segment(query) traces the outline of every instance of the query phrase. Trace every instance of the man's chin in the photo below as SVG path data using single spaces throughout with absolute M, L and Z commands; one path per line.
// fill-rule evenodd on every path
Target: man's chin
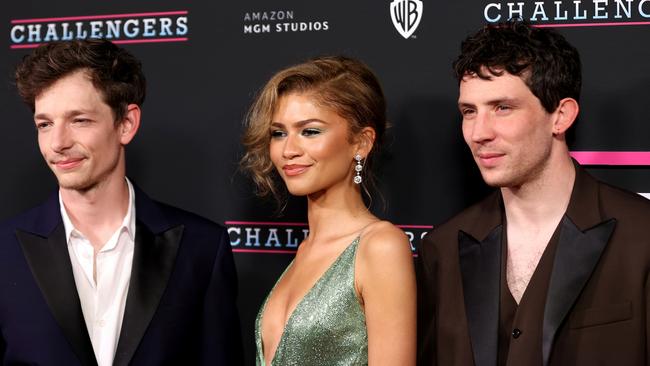
M 484 180 L 484 181 L 489 187 L 496 188 L 502 188 L 506 186 L 507 185 L 498 181 L 490 181 Z
M 76 191 L 87 191 L 91 189 L 95 184 L 88 180 L 78 180 L 63 178 L 57 178 L 59 187 L 62 189 Z
M 481 174 L 484 181 L 488 186 L 496 188 L 501 188 L 509 186 L 510 182 L 509 180 L 493 171 L 491 172 L 485 172 L 481 171 Z

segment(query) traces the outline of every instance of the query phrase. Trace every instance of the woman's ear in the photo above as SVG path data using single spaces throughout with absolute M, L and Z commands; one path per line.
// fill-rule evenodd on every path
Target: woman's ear
M 372 149 L 375 141 L 376 135 L 375 130 L 371 127 L 364 127 L 357 136 L 357 143 L 356 141 L 357 149 L 357 153 L 361 154 L 365 159 Z

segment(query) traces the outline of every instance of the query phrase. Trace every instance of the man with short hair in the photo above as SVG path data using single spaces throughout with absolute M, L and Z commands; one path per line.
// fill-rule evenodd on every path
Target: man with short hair
M 465 210 L 427 235 L 422 243 L 418 260 L 419 289 L 418 362 L 422 365 L 638 365 L 647 363 L 650 258 L 650 202 L 639 195 L 610 186 L 593 178 L 570 157 L 565 137 L 578 115 L 581 80 L 580 62 L 577 50 L 555 31 L 534 27 L 517 20 L 488 26 L 463 41 L 461 55 L 453 62 L 460 89 L 458 104 L 462 117 L 463 136 L 486 183 L 499 189 L 484 200 Z
M 59 188 L 45 203 L 0 225 L 0 364 L 58 365 L 232 365 L 241 363 L 241 348 L 236 300 L 236 275 L 228 235 L 223 227 L 196 215 L 151 200 L 125 177 L 125 149 L 140 127 L 141 107 L 145 97 L 145 81 L 140 62 L 126 51 L 105 40 L 75 40 L 44 45 L 22 60 L 16 71 L 16 81 L 20 95 L 33 112 L 40 152 L 58 180 Z

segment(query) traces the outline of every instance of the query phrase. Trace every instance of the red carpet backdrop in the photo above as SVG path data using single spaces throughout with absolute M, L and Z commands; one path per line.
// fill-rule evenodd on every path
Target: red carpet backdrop
M 0 220 L 37 204 L 56 189 L 56 183 L 39 154 L 31 114 L 17 97 L 11 74 L 17 62 L 33 48 L 44 42 L 77 38 L 105 37 L 127 48 L 142 60 L 148 81 L 148 96 L 143 108 L 143 124 L 134 142 L 127 149 L 128 177 L 155 198 L 198 213 L 228 226 L 239 274 L 240 292 L 239 301 L 247 362 L 253 364 L 253 322 L 261 302 L 307 233 L 304 198 L 291 199 L 284 215 L 276 216 L 274 203 L 257 200 L 248 179 L 239 172 L 237 163 L 242 154 L 241 137 L 243 116 L 257 91 L 277 69 L 317 55 L 342 54 L 364 60 L 376 73 L 384 86 L 392 127 L 380 168 L 382 198 L 373 194 L 373 211 L 403 228 L 411 240 L 414 253 L 421 238 L 429 229 L 488 193 L 463 142 L 456 103 L 457 84 L 449 67 L 459 50 L 460 40 L 486 23 L 521 17 L 541 27 L 555 26 L 581 51 L 584 76 L 580 115 L 572 148 L 575 158 L 588 166 L 593 175 L 639 193 L 650 192 L 650 8 L 650 0 L 463 1 L 375 0 L 343 1 L 254 0 L 209 2 L 167 1 L 25 1 L 5 2 L 0 17 L 3 34 L 0 45 L 5 55 L 0 61 L 0 101 L 4 117 L 0 127 L 0 164 L 4 172 L 0 181 Z

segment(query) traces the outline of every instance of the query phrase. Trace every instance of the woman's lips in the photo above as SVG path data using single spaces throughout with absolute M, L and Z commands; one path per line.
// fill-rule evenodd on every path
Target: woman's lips
M 304 173 L 309 167 L 309 165 L 289 164 L 291 165 L 286 165 L 282 167 L 283 170 L 287 176 L 295 176 Z

